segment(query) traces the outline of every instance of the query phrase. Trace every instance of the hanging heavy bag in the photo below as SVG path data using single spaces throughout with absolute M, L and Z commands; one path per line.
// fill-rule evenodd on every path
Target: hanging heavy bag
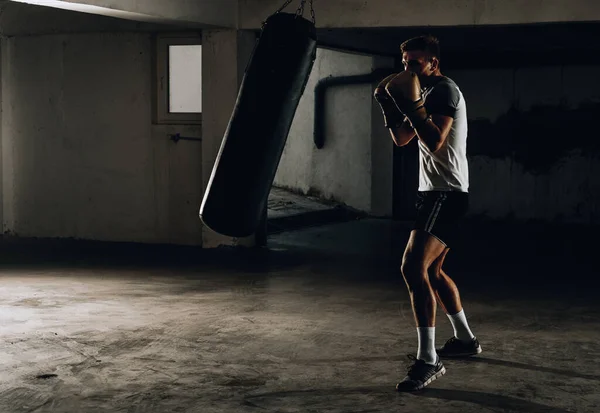
M 302 13 L 290 14 L 281 12 L 292 0 L 288 0 L 282 8 L 265 21 L 242 80 L 237 100 L 212 171 L 199 213 L 202 222 L 217 233 L 233 237 L 251 236 L 257 229 L 267 205 L 268 197 L 297 107 L 304 90 L 316 56 L 316 29 L 314 23 L 314 11 L 312 22 L 303 18 Z M 303 10 L 304 0 L 298 10 Z

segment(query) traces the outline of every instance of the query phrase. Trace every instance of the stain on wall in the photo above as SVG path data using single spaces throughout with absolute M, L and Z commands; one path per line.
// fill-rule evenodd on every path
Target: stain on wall
M 600 154 L 600 139 L 597 132 L 596 124 L 600 118 L 600 102 L 586 101 L 570 109 L 565 99 L 558 105 L 549 105 L 537 104 L 526 110 L 519 110 L 518 104 L 514 104 L 494 121 L 487 119 L 473 119 L 469 121 L 468 153 L 471 157 L 481 155 L 496 159 L 509 157 L 523 166 L 524 170 L 535 175 L 548 173 L 553 166 L 572 151 L 579 148 L 583 153 Z
M 510 60 L 514 67 L 480 68 L 448 70 L 445 74 L 455 80 L 465 96 L 469 121 L 468 149 L 470 168 L 471 215 L 490 219 L 588 224 L 600 224 L 600 140 L 597 136 L 595 124 L 600 117 L 600 80 L 597 75 L 600 64 L 579 59 L 564 59 L 563 53 L 548 53 L 559 63 L 520 66 L 519 55 Z

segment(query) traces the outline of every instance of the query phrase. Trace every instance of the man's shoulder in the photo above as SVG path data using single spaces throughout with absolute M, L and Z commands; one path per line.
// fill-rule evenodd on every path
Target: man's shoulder
M 452 79 L 446 76 L 443 76 L 440 80 L 434 87 L 435 90 L 435 88 L 444 89 L 450 89 L 459 90 L 459 88 L 456 82 Z
M 442 104 L 446 104 L 451 106 L 457 108 L 461 98 L 461 94 L 460 90 L 454 81 L 450 78 L 443 76 L 433 85 L 427 94 L 427 98 L 430 102 L 434 101 Z

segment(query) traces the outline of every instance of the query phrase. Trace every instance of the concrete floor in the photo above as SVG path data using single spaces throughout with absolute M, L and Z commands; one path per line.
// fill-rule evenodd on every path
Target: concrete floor
M 223 248 L 209 251 L 187 248 L 71 242 L 4 241 L 0 254 L 0 413 L 83 412 L 346 412 L 513 412 L 600 412 L 600 305 L 595 294 L 598 283 L 593 247 L 579 240 L 577 230 L 558 234 L 546 226 L 524 228 L 505 225 L 473 225 L 465 230 L 462 244 L 448 256 L 447 270 L 460 287 L 469 320 L 485 351 L 477 358 L 446 362 L 447 374 L 419 394 L 398 394 L 393 389 L 409 362 L 405 355 L 416 352 L 416 333 L 406 290 L 397 271 L 408 228 L 401 222 L 366 219 L 271 235 L 268 249 L 240 250 Z M 439 313 L 436 334 L 438 345 L 453 334 L 446 316 Z

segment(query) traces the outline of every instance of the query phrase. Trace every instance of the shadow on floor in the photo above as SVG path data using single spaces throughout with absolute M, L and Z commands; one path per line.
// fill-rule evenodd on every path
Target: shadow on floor
M 460 390 L 454 390 L 434 388 L 429 388 L 424 391 L 415 395 L 422 397 L 440 399 L 451 401 L 459 401 L 477 404 L 482 407 L 488 407 L 494 411 L 499 408 L 505 411 L 514 411 L 532 413 L 569 413 L 568 410 L 562 409 L 511 397 L 497 394 L 483 392 Z
M 600 374 L 589 374 L 568 370 L 546 367 L 523 363 L 491 358 L 477 356 L 468 358 L 460 359 L 444 360 L 444 363 L 449 365 L 458 363 L 461 364 L 484 364 L 514 369 L 520 369 L 569 377 L 590 380 L 600 381 Z M 288 364 L 325 364 L 331 366 L 343 363 L 364 363 L 387 362 L 401 362 L 406 360 L 406 356 L 398 355 L 396 356 L 384 356 L 364 357 L 344 358 L 300 359 L 287 361 Z M 249 360 L 237 361 L 240 362 L 249 362 Z
M 167 267 L 182 269 L 211 270 L 254 273 L 263 273 L 309 265 L 318 268 L 335 269 L 334 273 L 360 281 L 400 279 L 399 270 L 403 250 L 410 231 L 410 223 L 381 219 L 367 218 L 296 230 L 270 236 L 266 248 L 227 247 L 208 249 L 198 247 L 90 241 L 70 239 L 25 239 L 5 236 L 0 239 L 0 265 L 5 267 L 13 265 L 43 266 L 64 265 L 84 266 Z M 535 291 L 540 295 L 549 289 L 592 296 L 600 281 L 600 275 L 596 265 L 595 243 L 588 242 L 588 235 L 594 230 L 587 226 L 564 226 L 549 224 L 527 224 L 478 221 L 473 220 L 464 225 L 459 242 L 449 253 L 444 267 L 458 283 L 469 279 L 464 288 L 468 288 L 473 281 L 485 283 L 489 290 L 509 284 L 515 288 L 509 293 L 515 297 Z M 506 288 L 497 290 L 497 295 L 505 294 Z
M 284 403 L 291 403 L 284 401 L 286 397 L 292 398 L 303 397 L 320 397 L 331 399 L 353 395 L 363 395 L 390 398 L 401 400 L 405 397 L 415 395 L 413 396 L 473 403 L 485 408 L 486 406 L 495 410 L 499 408 L 505 411 L 515 411 L 533 413 L 570 413 L 566 410 L 508 396 L 490 393 L 473 391 L 432 388 L 427 388 L 423 391 L 407 394 L 403 393 L 393 394 L 389 386 L 367 386 L 363 387 L 318 389 L 273 392 L 257 394 L 245 397 L 245 405 L 262 408 L 261 404 L 269 404 L 270 400 L 278 400 Z M 381 399 L 377 404 L 381 405 Z
M 540 366 L 533 365 L 522 363 L 483 357 L 475 357 L 463 361 L 466 363 L 478 363 L 498 366 L 510 368 L 523 369 L 538 372 L 560 375 L 569 377 L 600 381 L 600 374 L 587 374 L 573 371 Z

